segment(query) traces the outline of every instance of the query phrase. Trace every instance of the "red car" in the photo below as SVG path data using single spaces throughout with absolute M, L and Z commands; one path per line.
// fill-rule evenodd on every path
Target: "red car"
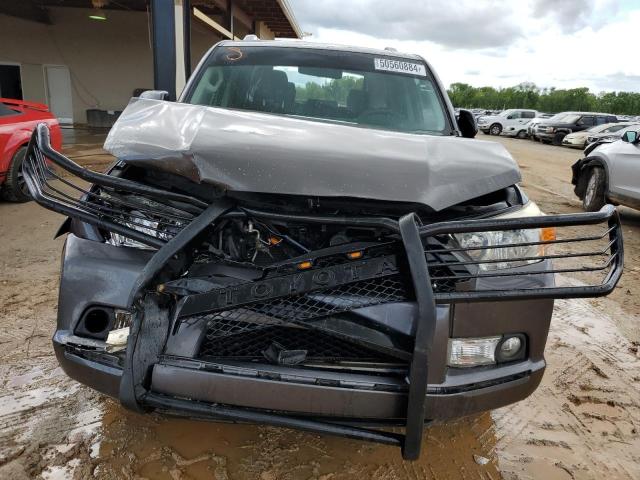
M 5 200 L 17 202 L 24 202 L 30 199 L 22 174 L 22 163 L 24 159 L 27 145 L 33 130 L 38 123 L 46 123 L 50 129 L 52 146 L 57 149 L 61 149 L 62 141 L 61 130 L 57 120 L 46 105 L 27 101 L 0 98 L 0 193 Z

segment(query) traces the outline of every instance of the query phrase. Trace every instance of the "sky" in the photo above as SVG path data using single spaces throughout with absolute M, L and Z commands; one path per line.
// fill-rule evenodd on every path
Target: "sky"
M 377 48 L 392 47 L 404 52 L 420 54 L 430 63 L 447 87 L 454 82 L 462 82 L 477 86 L 509 87 L 524 82 L 534 82 L 537 86 L 562 88 L 589 87 L 593 92 L 610 91 L 640 91 L 640 0 L 516 0 L 504 1 L 482 0 L 288 0 L 302 30 L 311 34 L 306 40 Z

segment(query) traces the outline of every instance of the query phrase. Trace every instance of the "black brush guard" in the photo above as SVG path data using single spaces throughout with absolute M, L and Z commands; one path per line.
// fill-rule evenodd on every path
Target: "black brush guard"
M 615 288 L 623 270 L 623 247 L 620 221 L 615 208 L 608 204 L 600 212 L 520 218 L 496 218 L 454 221 L 423 225 L 415 214 L 408 214 L 397 220 L 391 218 L 291 215 L 235 208 L 224 200 L 211 205 L 189 196 L 157 189 L 132 181 L 93 172 L 81 167 L 51 148 L 47 125 L 39 125 L 32 136 L 24 165 L 26 183 L 35 201 L 44 207 L 156 248 L 156 252 L 143 271 L 130 298 L 131 305 L 142 297 L 142 293 L 170 258 L 181 252 L 196 235 L 226 216 L 233 215 L 314 223 L 381 227 L 398 235 L 407 260 L 418 312 L 408 378 L 409 387 L 405 434 L 401 434 L 291 416 L 261 412 L 235 407 L 189 401 L 148 392 L 133 395 L 134 401 L 161 410 L 178 411 L 197 417 L 262 423 L 400 446 L 405 459 L 417 459 L 420 453 L 425 420 L 430 417 L 425 410 L 429 354 L 433 340 L 437 303 L 475 302 L 540 298 L 572 298 L 605 296 Z M 551 228 L 572 231 L 589 226 L 601 227 L 596 234 L 575 234 L 562 238 L 553 237 L 538 241 L 463 248 L 451 239 L 456 234 Z M 499 261 L 474 259 L 473 252 L 515 247 L 543 248 L 535 257 L 509 258 L 509 261 L 536 261 L 539 268 L 480 269 L 479 265 Z M 581 283 L 567 286 L 521 287 L 517 279 L 528 276 L 552 275 L 557 273 L 600 274 L 602 278 L 590 284 Z M 185 296 L 181 304 L 183 316 L 204 311 L 215 311 L 215 299 L 222 292 L 217 291 L 209 294 Z M 176 228 L 176 234 L 161 236 L 136 222 L 136 216 L 155 219 L 158 227 L 164 222 Z M 51 169 L 46 159 L 86 182 L 96 185 L 101 190 L 80 187 Z M 591 245 L 595 241 L 603 245 L 595 249 L 549 253 L 551 246 L 567 249 Z M 334 274 L 332 286 L 348 284 L 357 280 L 347 275 L 336 279 Z M 552 263 L 565 260 L 578 261 L 580 266 L 555 268 Z M 438 289 L 436 285 L 444 282 L 457 281 L 454 289 Z M 317 290 L 318 286 L 308 282 L 296 294 Z M 74 197 L 52 182 L 51 178 L 76 193 Z M 489 288 L 483 282 L 488 279 L 497 279 L 498 287 Z M 131 194 L 149 201 L 141 202 L 130 199 Z M 123 382 L 127 381 L 128 365 L 124 366 Z M 597 258 L 598 264 L 582 264 Z M 249 305 L 257 300 L 248 298 L 245 303 Z M 284 291 L 273 296 L 287 297 Z

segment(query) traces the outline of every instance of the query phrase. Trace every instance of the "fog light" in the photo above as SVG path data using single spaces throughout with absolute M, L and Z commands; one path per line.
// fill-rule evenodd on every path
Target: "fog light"
M 496 349 L 502 337 L 497 337 L 473 338 L 467 338 L 449 339 L 448 352 L 448 365 L 452 367 L 473 367 L 483 365 L 494 364 L 496 360 L 495 355 Z
M 522 342 L 521 338 L 517 337 L 510 337 L 505 340 L 500 346 L 500 357 L 506 360 L 513 358 L 519 353 L 522 346 Z

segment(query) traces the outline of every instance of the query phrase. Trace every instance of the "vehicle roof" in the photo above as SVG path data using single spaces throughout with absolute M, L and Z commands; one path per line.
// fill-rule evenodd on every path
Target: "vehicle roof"
M 598 115 L 611 116 L 615 117 L 616 115 L 615 114 L 599 112 L 595 112 L 577 111 L 567 111 L 563 112 L 559 112 L 555 115 L 562 114 L 566 114 L 587 115 Z
M 325 43 L 302 41 L 304 40 L 284 39 L 276 40 L 240 40 L 236 41 L 226 40 L 219 42 L 217 46 L 252 47 L 276 47 L 299 48 L 322 50 L 328 50 L 389 56 L 401 58 L 408 58 L 416 60 L 425 60 L 420 55 L 400 52 L 394 50 L 378 49 L 364 47 Z

